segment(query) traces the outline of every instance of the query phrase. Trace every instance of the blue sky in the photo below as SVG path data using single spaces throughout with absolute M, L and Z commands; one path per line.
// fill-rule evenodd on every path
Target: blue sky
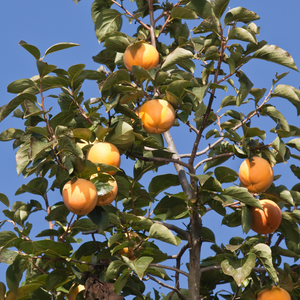
M 21 39 L 38 47 L 42 53 L 51 45 L 61 42 L 72 42 L 80 44 L 81 46 L 51 54 L 47 57 L 46 61 L 61 68 L 67 68 L 73 64 L 84 63 L 87 69 L 96 69 L 100 66 L 92 61 L 92 57 L 102 49 L 95 36 L 93 28 L 94 26 L 90 14 L 92 0 L 83 0 L 76 5 L 70 0 L 54 0 L 50 1 L 40 0 L 11 0 L 2 2 L 0 12 L 0 37 L 1 41 L 0 56 L 0 64 L 2 72 L 0 83 L 1 98 L 0 107 L 14 98 L 12 94 L 7 93 L 6 88 L 9 83 L 18 79 L 31 77 L 37 73 L 34 58 L 18 44 Z M 261 33 L 258 40 L 265 40 L 270 44 L 274 44 L 289 52 L 294 58 L 296 64 L 300 69 L 300 54 L 299 49 L 300 43 L 298 35 L 299 27 L 298 23 L 300 7 L 300 1 L 292 0 L 286 2 L 278 0 L 268 1 L 253 0 L 249 1 L 232 0 L 229 7 L 243 6 L 256 12 L 261 18 L 256 24 L 261 27 Z M 29 195 L 14 196 L 15 191 L 23 184 L 27 182 L 32 178 L 24 179 L 16 174 L 14 152 L 10 142 L 0 143 L 1 158 L 0 163 L 0 193 L 6 194 L 12 203 L 17 200 L 26 202 L 33 198 Z M 243 70 L 253 82 L 256 87 L 269 89 L 272 80 L 276 72 L 280 74 L 289 70 L 279 65 L 253 60 Z M 234 229 L 223 226 L 213 218 L 204 219 L 204 225 L 217 231 L 217 241 L 221 242 L 222 236 L 227 243 L 229 237 L 242 234 L 241 228 Z M 177 133 L 175 129 L 170 132 L 175 135 L 179 153 L 188 153 L 186 145 L 193 142 L 182 124 Z M 287 117 L 291 124 L 296 126 L 299 122 L 295 108 L 278 98 L 275 102 L 276 107 Z M 285 173 L 280 182 L 290 188 L 298 182 L 289 170 L 288 165 L 281 164 L 275 167 L 275 174 Z M 99 96 L 97 86 L 92 82 L 85 82 L 83 89 L 86 99 Z M 300 82 L 300 73 L 290 70 L 290 73 L 281 83 L 288 84 L 299 88 Z M 22 123 L 17 119 L 10 116 L 0 124 L 0 132 L 10 127 L 22 128 Z M 241 160 L 230 160 L 230 167 L 237 171 Z M 6 266 L 0 262 L 0 281 L 5 281 L 4 272 Z M 131 25 L 124 19 L 123 31 L 131 33 Z M 131 168 L 130 164 L 122 156 L 122 169 Z M 166 172 L 175 172 L 172 165 L 165 167 Z M 48 105 L 56 106 L 55 99 L 50 99 Z M 132 7 L 130 0 L 125 0 L 123 5 Z M 58 201 L 59 194 L 55 194 L 52 204 Z M 145 187 L 150 179 L 151 175 L 145 177 Z M 0 220 L 4 218 L 0 213 Z M 183 144 L 182 140 L 183 135 L 185 139 Z M 205 252 L 209 245 L 204 247 Z M 0 202 L 1 211 L 3 206 Z

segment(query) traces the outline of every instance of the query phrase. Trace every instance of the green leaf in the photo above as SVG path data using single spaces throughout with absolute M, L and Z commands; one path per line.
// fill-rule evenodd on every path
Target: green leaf
M 176 246 L 180 245 L 178 241 L 170 230 L 163 225 L 161 224 L 156 223 L 152 225 L 149 231 L 149 238 L 154 238 Z
M 145 272 L 149 265 L 153 260 L 153 258 L 144 256 L 140 258 L 133 261 L 128 258 L 129 257 L 123 256 L 122 257 L 125 262 L 138 276 L 141 281 L 143 277 L 145 273 Z
M 227 259 L 223 261 L 222 260 L 221 266 L 224 273 L 228 275 L 233 277 L 238 286 L 240 286 L 243 281 L 249 276 L 252 270 L 255 266 L 255 261 L 256 257 L 254 253 L 248 253 L 246 257 L 239 259 Z
M 293 87 L 288 85 L 280 84 L 276 86 L 272 94 L 271 93 L 271 97 L 280 97 L 288 100 L 296 107 L 297 111 L 297 115 L 299 115 L 300 113 L 300 103 L 299 94 L 298 94 L 294 91 L 297 90 Z
M 15 139 L 19 139 L 24 133 L 24 131 L 20 129 L 12 128 L 11 128 L 4 130 L 0 135 L 0 141 L 9 141 Z
M 109 215 L 104 208 L 100 206 L 96 206 L 88 215 L 88 216 L 97 226 L 100 232 L 104 232 L 104 231 L 108 226 L 110 224 Z
M 254 253 L 261 262 L 263 264 L 272 280 L 276 283 L 278 280 L 277 274 L 272 262 L 272 254 L 271 250 L 269 246 L 265 244 L 259 243 L 260 244 L 256 244 L 250 251 L 250 253 Z
M 127 70 L 123 69 L 121 69 L 109 75 L 103 84 L 100 88 L 100 92 L 101 90 L 102 92 L 111 88 L 115 85 L 122 83 L 124 83 L 131 84 L 130 77 L 130 76 Z
M 108 34 L 113 32 L 116 31 L 120 31 L 120 30 L 122 26 L 122 14 L 118 11 L 114 9 L 103 9 L 99 14 L 96 19 L 95 24 L 95 30 L 96 36 L 100 44 L 103 40 L 104 40 Z
M 271 117 L 277 124 L 279 120 L 280 128 L 281 128 L 287 131 L 290 131 L 290 128 L 288 123 L 282 113 L 277 110 L 274 106 L 268 105 L 264 105 L 261 109 L 260 111 L 261 115 L 267 115 Z
M 252 34 L 247 30 L 243 28 L 239 27 L 233 27 L 230 31 L 228 37 L 228 39 L 234 39 L 238 40 L 252 43 L 256 43 L 256 40 Z
M 113 260 L 109 265 L 105 273 L 105 279 L 107 280 L 116 278 L 119 274 L 119 271 L 120 267 L 124 266 L 126 264 L 123 261 L 119 260 Z
M 124 150 L 131 146 L 134 142 L 135 140 L 135 136 L 133 131 L 133 127 L 126 122 L 121 120 L 119 120 L 117 124 L 112 131 L 109 132 L 105 139 L 106 142 L 109 142 L 113 144 L 118 148 Z
M 27 254 L 37 255 L 44 254 L 51 257 L 67 257 L 69 256 L 72 249 L 71 248 L 69 244 L 59 242 L 55 242 L 51 240 L 41 240 L 39 241 L 24 241 L 24 242 L 20 244 L 20 249 Z
M 287 239 L 291 240 L 296 243 L 300 243 L 300 233 L 296 220 L 292 217 L 291 213 L 287 212 L 283 212 L 281 222 L 279 228 L 278 226 L 278 231 L 280 231 Z
M 97 54 L 98 55 L 92 57 L 95 62 L 97 63 L 106 65 L 112 72 L 114 71 L 115 67 L 116 51 L 108 50 L 109 49 L 105 49 L 101 51 Z
M 63 43 L 58 43 L 53 45 L 46 50 L 44 56 L 45 56 L 51 53 L 62 50 L 76 46 L 80 46 L 79 44 L 66 42 L 61 42 Z
M 29 263 L 29 259 L 28 258 L 24 258 L 20 255 L 15 258 L 15 259 L 13 263 L 9 266 L 8 267 L 6 273 L 6 282 L 9 289 L 9 290 L 15 294 L 17 294 L 18 290 L 19 283 L 23 276 L 24 271 L 27 269 Z
M 254 12 L 249 10 L 242 7 L 235 7 L 237 8 L 230 9 L 226 14 L 224 20 L 225 25 L 226 25 L 232 22 L 240 22 L 247 23 L 260 19 L 260 17 Z
M 290 54 L 286 51 L 274 45 L 266 45 L 261 48 L 253 53 L 252 57 L 261 59 L 276 63 L 285 66 L 294 70 L 298 71 L 298 70 L 293 59 Z
M 0 107 L 0 122 L 4 120 L 7 116 L 21 104 L 22 104 L 25 100 L 36 101 L 36 96 L 32 94 L 26 93 L 22 93 L 18 95 L 8 103 Z
M 252 217 L 250 209 L 247 206 L 243 205 L 242 208 L 241 220 L 242 222 L 242 228 L 244 233 L 248 233 L 251 228 L 252 224 Z
M 5 205 L 8 207 L 9 207 L 9 200 L 5 194 L 1 193 L 0 194 L 0 201 Z
M 8 265 L 12 264 L 15 259 L 18 255 L 18 252 L 3 248 L 0 251 L 0 262 L 4 263 Z
M 18 241 L 18 238 L 14 232 L 10 231 L 1 231 L 0 234 L 0 247 L 6 248 L 10 247 L 14 245 L 14 243 Z
M 213 11 L 211 3 L 209 0 L 192 0 L 184 7 L 197 13 L 201 18 L 205 19 L 213 15 Z
M 164 175 L 160 175 L 153 177 L 149 185 L 148 189 L 150 194 L 152 194 L 153 197 L 156 197 L 159 193 L 168 188 L 172 186 L 176 186 L 180 185 L 178 175 L 170 174 L 162 174 Z
M 17 94 L 22 92 L 28 88 L 33 87 L 35 87 L 35 83 L 31 80 L 26 78 L 24 79 L 20 79 L 15 81 L 11 83 L 7 86 L 7 92 L 11 93 L 15 93 Z
M 58 268 L 54 270 L 47 276 L 45 285 L 47 290 L 49 291 L 58 287 L 63 286 L 66 282 L 70 281 L 69 277 L 71 274 L 71 272 L 66 269 L 64 269 Z
M 222 194 L 225 195 L 230 196 L 235 199 L 250 206 L 256 207 L 262 209 L 259 200 L 255 199 L 248 191 L 247 189 L 243 187 L 232 186 L 225 189 L 224 190 Z
M 19 44 L 20 45 L 25 49 L 31 54 L 34 56 L 36 60 L 39 60 L 40 58 L 40 52 L 38 48 L 32 45 L 28 44 L 24 41 L 20 41 Z
M 41 77 L 43 77 L 52 72 L 56 69 L 56 66 L 54 65 L 49 65 L 49 64 L 39 60 L 36 62 L 37 66 L 40 76 Z
M 133 65 L 132 67 L 132 71 L 133 75 L 137 78 L 137 80 L 141 83 L 146 80 L 152 80 L 152 78 L 149 72 L 143 68 L 137 65 Z
M 177 18 L 180 19 L 197 19 L 197 15 L 195 11 L 192 10 L 185 7 L 173 7 L 171 11 L 171 17 L 175 19 Z
M 245 74 L 240 69 L 236 74 L 239 79 L 240 85 L 239 91 L 237 96 L 236 105 L 239 106 L 241 105 L 246 98 L 247 96 L 250 92 L 253 86 L 253 84 Z
M 131 272 L 130 269 L 125 269 L 122 273 L 118 278 L 114 284 L 114 292 L 118 295 L 120 294 L 126 283 L 129 277 Z
M 176 48 L 174 51 L 167 56 L 165 61 L 164 62 L 161 67 L 161 69 L 169 69 L 167 68 L 182 61 L 193 57 L 193 53 L 190 51 L 183 48 Z
M 211 4 L 212 4 L 212 6 L 215 16 L 220 20 L 221 17 L 225 11 L 227 7 L 230 0 L 213 0 Z
M 47 190 L 48 184 L 48 180 L 42 177 L 38 177 L 31 180 L 31 181 L 26 184 L 24 184 L 16 191 L 15 195 L 19 195 L 26 192 L 42 196 L 43 197 L 44 197 Z
M 31 297 L 33 292 L 35 291 L 43 285 L 44 284 L 40 282 L 38 283 L 30 283 L 23 286 L 19 287 L 17 294 L 18 295 L 17 299 L 19 300 L 23 300 L 30 299 L 29 297 Z
M 217 20 L 215 16 L 211 16 L 202 21 L 197 27 L 193 28 L 193 33 L 196 34 L 210 32 L 214 32 L 217 34 L 219 34 L 220 29 L 219 27 L 219 23 L 218 18 Z
M 214 172 L 217 179 L 220 183 L 227 183 L 236 181 L 238 177 L 238 173 L 235 171 L 227 167 L 220 166 L 216 168 L 215 168 Z
M 95 0 L 92 5 L 91 12 L 92 10 L 92 19 L 95 24 L 97 18 L 101 11 L 105 9 L 109 9 L 112 5 L 113 3 L 109 0 Z

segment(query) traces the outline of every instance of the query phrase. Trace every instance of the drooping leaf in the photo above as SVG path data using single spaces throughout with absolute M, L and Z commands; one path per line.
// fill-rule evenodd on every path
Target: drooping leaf
M 103 40 L 104 40 L 108 34 L 121 29 L 122 25 L 122 14 L 118 11 L 114 9 L 103 9 L 98 15 L 95 22 L 95 31 L 97 38 L 100 44 Z
M 224 190 L 222 194 L 229 196 L 230 196 L 235 199 L 244 203 L 247 205 L 255 207 L 262 209 L 259 200 L 255 199 L 248 191 L 246 188 L 242 187 L 234 186 L 232 186 L 225 189 Z
M 121 83 L 126 83 L 130 84 L 131 83 L 129 74 L 127 70 L 121 69 L 109 75 L 103 84 L 101 88 L 101 91 L 104 91 L 111 88 L 115 85 Z
M 287 131 L 290 131 L 290 128 L 288 123 L 283 114 L 277 110 L 274 106 L 268 105 L 263 105 L 263 106 L 260 111 L 261 113 L 261 115 L 267 115 L 271 117 L 281 128 Z
M 178 241 L 170 230 L 163 225 L 161 224 L 156 223 L 152 225 L 149 231 L 149 238 L 154 238 L 163 241 L 167 243 L 178 246 L 179 242 Z
M 195 11 L 192 10 L 185 7 L 173 7 L 171 11 L 171 17 L 175 19 L 177 18 L 180 19 L 197 19 L 197 15 Z
M 275 269 L 273 265 L 272 258 L 272 254 L 271 250 L 269 246 L 265 244 L 259 243 L 260 244 L 256 244 L 250 251 L 252 253 L 254 253 L 261 262 L 263 264 L 272 280 L 276 283 L 278 280 L 277 274 Z
M 238 173 L 235 171 L 227 167 L 222 166 L 218 166 L 220 167 L 215 168 L 214 172 L 217 179 L 220 183 L 227 183 L 236 181 L 236 180 L 238 177 Z
M 220 20 L 221 17 L 225 11 L 227 7 L 230 0 L 213 0 L 211 4 L 212 4 L 212 6 L 215 16 Z
M 253 84 L 247 76 L 240 70 L 237 73 L 237 77 L 239 78 L 240 86 L 239 91 L 237 96 L 236 105 L 239 106 L 241 105 L 246 98 L 247 96 L 250 92 L 253 86 Z
M 176 48 L 173 52 L 169 54 L 164 62 L 161 67 L 161 69 L 168 69 L 168 67 L 178 63 L 182 61 L 193 57 L 193 53 L 183 48 Z
M 211 3 L 209 0 L 192 0 L 184 7 L 197 13 L 201 18 L 205 19 L 213 15 L 213 11 Z
M 39 60 L 40 58 L 40 52 L 38 48 L 32 45 L 28 44 L 24 41 L 20 41 L 19 44 L 20 45 L 25 49 L 31 54 L 34 56 L 36 60 Z
M 255 265 L 255 261 L 256 257 L 254 253 L 248 253 L 246 257 L 239 259 L 227 259 L 223 261 L 222 260 L 221 266 L 224 273 L 233 277 L 238 286 L 240 286 L 243 281 L 249 276 L 252 270 Z
M 261 48 L 253 53 L 252 57 L 261 59 L 276 63 L 285 66 L 294 70 L 298 71 L 298 70 L 293 59 L 290 54 L 286 51 L 274 45 L 266 45 Z
M 152 178 L 148 188 L 149 192 L 150 193 L 155 197 L 161 192 L 166 189 L 172 186 L 177 186 L 180 184 L 178 176 L 173 174 L 165 174 L 161 175 L 158 175 Z
M 226 14 L 224 20 L 224 22 L 226 25 L 232 22 L 240 22 L 247 23 L 260 19 L 260 17 L 254 12 L 242 7 L 237 7 L 230 9 Z
M 218 20 L 214 15 L 203 20 L 197 27 L 193 28 L 193 33 L 195 34 L 199 33 L 214 32 L 217 34 L 219 34 L 220 29 Z
M 231 29 L 228 36 L 228 39 L 234 39 L 238 40 L 252 43 L 256 43 L 256 40 L 252 34 L 247 30 L 243 28 L 239 27 L 235 27 Z
M 48 291 L 56 288 L 60 286 L 63 286 L 66 282 L 70 281 L 69 277 L 71 272 L 64 268 L 58 268 L 54 270 L 47 276 L 47 277 L 45 285 Z
M 48 180 L 42 177 L 38 177 L 31 180 L 31 181 L 26 184 L 24 184 L 16 191 L 15 195 L 18 195 L 26 192 L 42 196 L 43 197 L 44 197 L 48 186 Z

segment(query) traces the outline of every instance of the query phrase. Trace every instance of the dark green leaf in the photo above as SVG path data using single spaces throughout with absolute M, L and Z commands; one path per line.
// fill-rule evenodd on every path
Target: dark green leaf
M 0 194 L 0 201 L 5 205 L 8 207 L 9 207 L 9 200 L 5 194 L 1 193 Z
M 245 74 L 240 70 L 236 73 L 240 83 L 240 88 L 237 96 L 236 105 L 239 106 L 242 104 L 251 90 L 253 86 L 253 84 Z
M 279 227 L 278 230 L 279 231 L 288 239 L 293 241 L 296 243 L 300 243 L 300 232 L 297 224 L 295 220 L 292 216 L 291 213 L 285 212 L 283 212 L 282 215 L 282 219 Z
M 202 21 L 197 27 L 193 28 L 193 33 L 195 34 L 199 33 L 214 32 L 217 34 L 219 34 L 220 29 L 218 20 L 215 16 L 211 16 Z
M 109 215 L 104 208 L 100 206 L 96 206 L 94 210 L 91 211 L 88 215 L 88 216 L 97 226 L 100 231 L 101 232 L 102 232 L 107 228 L 110 223 Z
M 131 83 L 130 78 L 130 76 L 127 70 L 121 69 L 109 75 L 103 84 L 101 88 L 101 91 L 104 91 L 109 89 L 113 87 L 114 85 L 122 83 L 126 83 L 130 84 Z
M 142 280 L 143 277 L 145 272 L 149 265 L 153 260 L 153 258 L 144 256 L 140 258 L 133 261 L 128 258 L 124 256 L 123 255 L 123 259 L 128 266 L 137 274 L 140 280 Z
M 56 66 L 54 65 L 50 65 L 42 61 L 39 60 L 36 62 L 37 66 L 40 76 L 41 77 L 43 77 L 51 72 L 53 72 L 56 68 Z
M 177 186 L 180 184 L 179 180 L 178 175 L 170 174 L 163 174 L 165 175 L 160 175 L 153 177 L 149 185 L 148 189 L 150 194 L 152 194 L 153 197 L 156 197 L 159 193 L 168 188 L 172 186 Z
M 280 127 L 285 130 L 290 132 L 290 128 L 288 123 L 282 113 L 280 112 L 273 106 L 268 105 L 264 105 L 261 110 L 261 115 L 267 115 L 271 117 L 276 123 L 279 123 Z
M 15 81 L 11 83 L 7 86 L 7 92 L 11 93 L 15 93 L 17 94 L 22 92 L 28 88 L 33 87 L 35 87 L 35 83 L 31 80 L 26 78 L 24 79 L 20 79 Z
M 220 166 L 216 168 L 215 168 L 214 172 L 217 179 L 220 183 L 227 183 L 236 181 L 238 177 L 238 173 L 235 171 L 227 167 Z
M 66 282 L 70 281 L 69 277 L 71 274 L 71 272 L 66 269 L 62 269 L 58 268 L 54 270 L 47 276 L 46 281 L 46 289 L 49 291 L 58 287 L 63 286 Z
M 31 181 L 26 184 L 24 184 L 16 191 L 15 195 L 19 195 L 26 192 L 42 196 L 43 197 L 44 197 L 48 186 L 48 182 L 47 179 L 40 177 L 38 177 L 31 180 Z
M 256 40 L 254 36 L 247 30 L 243 28 L 239 27 L 233 27 L 230 31 L 228 37 L 228 39 L 234 39 L 238 40 L 252 43 L 256 43 Z
M 251 228 L 252 224 L 252 217 L 250 209 L 246 206 L 242 206 L 242 213 L 241 217 L 242 225 L 243 232 L 248 233 Z

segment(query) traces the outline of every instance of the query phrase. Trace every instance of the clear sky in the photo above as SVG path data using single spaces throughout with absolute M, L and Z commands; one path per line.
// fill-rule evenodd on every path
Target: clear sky
M 50 1 L 40 0 L 11 0 L 0 3 L 0 38 L 1 42 L 0 53 L 0 62 L 1 72 L 0 88 L 1 94 L 0 107 L 10 101 L 15 96 L 6 92 L 7 85 L 12 81 L 23 78 L 29 78 L 37 73 L 34 58 L 18 44 L 21 39 L 38 47 L 42 53 L 51 45 L 61 42 L 72 42 L 80 44 L 81 46 L 54 53 L 47 57 L 47 62 L 66 69 L 73 64 L 84 63 L 87 69 L 96 69 L 100 66 L 92 61 L 92 57 L 98 53 L 103 48 L 99 44 L 94 33 L 90 10 L 93 0 L 83 0 L 76 5 L 70 0 L 54 0 Z M 283 1 L 279 0 L 268 1 L 254 0 L 248 1 L 232 0 L 229 7 L 243 6 L 256 12 L 261 18 L 256 24 L 262 27 L 259 40 L 265 40 L 270 44 L 274 44 L 289 52 L 300 70 L 299 14 L 300 8 L 300 0 Z M 17 177 L 15 165 L 15 156 L 11 142 L 0 143 L 0 151 L 2 159 L 0 161 L 0 193 L 6 194 L 12 203 L 17 200 L 26 202 L 34 198 L 33 195 L 25 194 L 14 196 L 15 191 L 23 184 L 29 181 L 32 177 L 25 179 L 21 176 Z M 280 74 L 289 70 L 279 65 L 253 60 L 243 69 L 256 87 L 269 89 L 276 72 Z M 209 218 L 204 219 L 204 225 L 218 231 L 217 242 L 221 242 L 223 237 L 225 244 L 231 236 L 243 234 L 241 228 L 233 229 L 221 225 L 219 219 Z M 275 103 L 278 109 L 287 117 L 290 124 L 300 127 L 295 108 L 290 105 L 281 105 L 282 99 L 278 98 Z M 290 188 L 298 182 L 289 170 L 289 165 L 280 164 L 275 170 L 275 174 L 284 174 L 280 182 Z M 85 82 L 83 89 L 86 99 L 99 96 L 96 84 L 92 82 Z M 0 132 L 10 127 L 22 128 L 22 123 L 18 119 L 8 116 L 0 125 Z M 300 81 L 300 73 L 290 70 L 290 74 L 280 83 L 289 84 L 299 89 Z M 179 153 L 186 153 L 187 149 L 183 147 L 190 141 L 181 142 L 183 132 L 181 128 L 176 138 Z M 240 163 L 240 159 L 230 160 L 229 167 L 237 171 Z M 5 265 L 0 262 L 0 281 L 5 281 Z M 131 25 L 124 19 L 123 31 L 131 32 Z M 52 204 L 59 201 L 60 194 L 55 194 L 54 199 L 50 200 Z M 124 6 L 132 7 L 132 3 L 128 0 L 123 1 Z M 122 168 L 126 170 L 127 162 L 123 156 Z M 171 165 L 166 168 L 167 172 L 175 172 Z M 50 99 L 48 105 L 56 105 L 55 99 Z M 4 205 L 0 202 L 0 210 L 4 209 Z M 4 219 L 1 211 L 0 213 L 0 220 Z M 146 182 L 151 177 L 146 177 Z M 204 250 L 210 246 L 204 246 Z M 293 161 L 296 165 L 300 163 Z M 185 139 L 190 139 L 185 135 Z M 175 134 L 176 130 L 171 131 Z

